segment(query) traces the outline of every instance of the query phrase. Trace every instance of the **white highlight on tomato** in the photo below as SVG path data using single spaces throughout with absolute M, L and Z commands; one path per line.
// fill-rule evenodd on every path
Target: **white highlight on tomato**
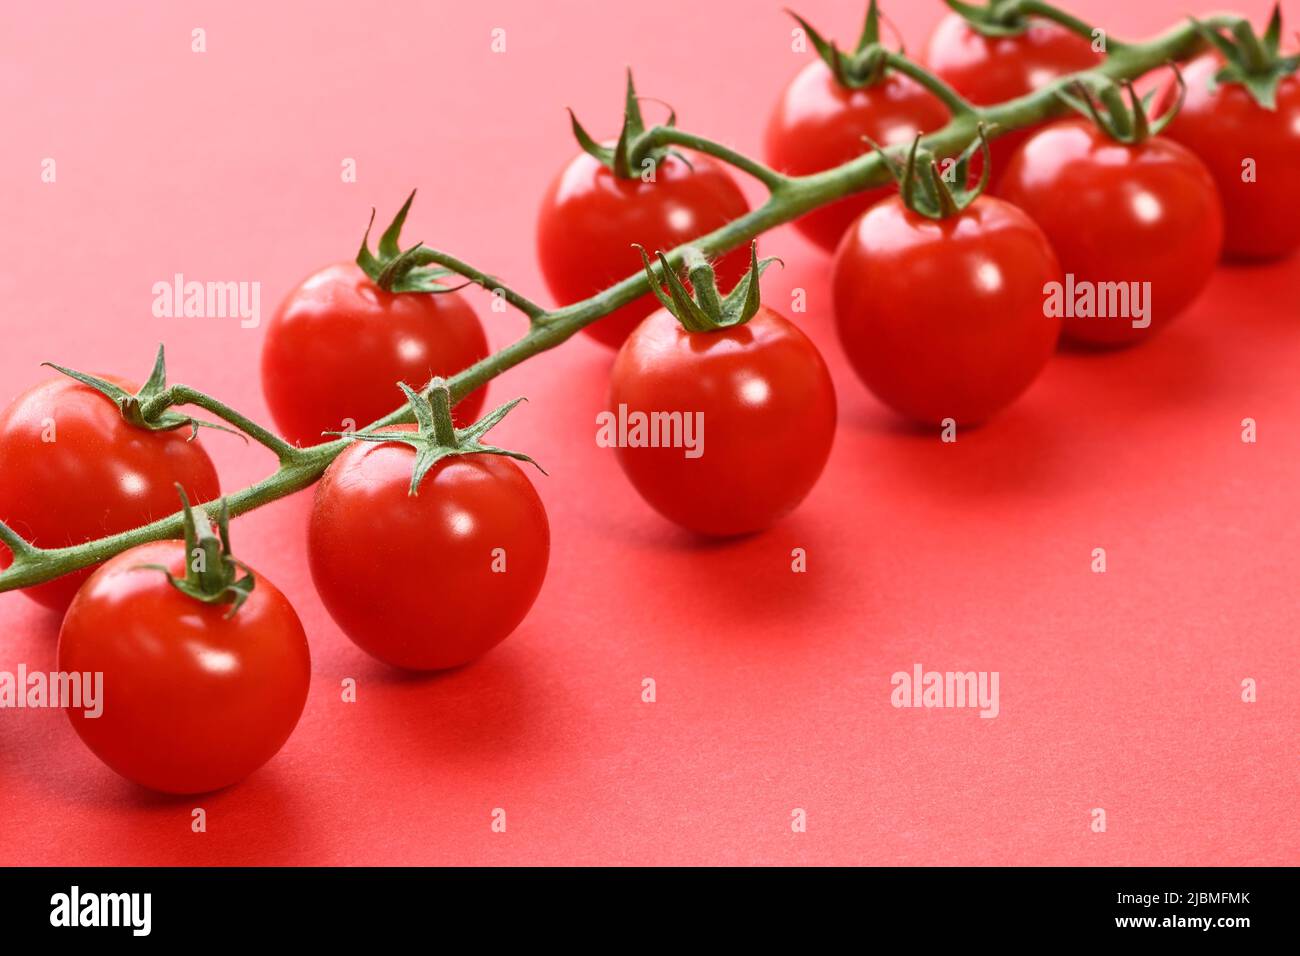
M 1151 223 L 1158 221 L 1163 213 L 1159 198 L 1148 192 L 1143 191 L 1135 194 L 1132 200 L 1132 206 L 1139 219 L 1144 222 Z
M 998 265 L 992 261 L 984 261 L 976 269 L 976 281 L 981 289 L 990 293 L 996 293 L 1002 289 L 1005 280 Z

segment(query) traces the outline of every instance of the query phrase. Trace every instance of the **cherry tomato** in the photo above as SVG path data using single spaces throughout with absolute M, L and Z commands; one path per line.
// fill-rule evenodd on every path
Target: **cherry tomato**
M 168 541 L 142 545 L 110 559 L 84 585 L 69 608 L 59 635 L 58 666 L 63 673 L 102 673 L 102 714 L 88 717 L 84 708 L 67 710 L 74 728 L 91 750 L 115 772 L 146 787 L 169 793 L 202 793 L 235 784 L 264 764 L 280 750 L 299 720 L 306 700 L 311 671 L 308 644 L 300 621 L 281 591 L 261 576 L 247 599 L 232 616 L 229 604 L 204 604 L 176 590 L 163 572 L 141 565 L 162 565 L 178 577 L 184 577 L 186 555 L 184 542 Z
M 999 185 L 998 195 L 1021 208 L 1043 228 L 1054 248 L 1071 286 L 1083 292 L 1090 284 L 1095 299 L 1102 294 L 1102 283 L 1125 283 L 1129 307 L 1123 309 L 1123 298 L 1113 298 L 1121 314 L 1098 317 L 1065 316 L 1064 335 L 1075 342 L 1111 346 L 1137 343 L 1168 323 L 1194 300 L 1208 282 L 1222 245 L 1223 225 L 1219 199 L 1211 176 L 1202 163 L 1184 147 L 1157 136 L 1133 146 L 1117 142 L 1083 118 L 1052 124 L 1032 136 L 1012 159 Z M 1145 301 L 1145 315 L 1139 314 L 1137 294 Z
M 212 501 L 220 495 L 218 476 L 207 453 L 187 428 L 168 431 L 151 431 L 129 425 L 112 399 L 70 378 L 61 376 L 42 382 L 18 397 L 0 416 L 0 518 L 30 543 L 44 547 L 69 546 L 146 524 L 178 511 L 175 484 L 180 483 L 194 502 Z M 86 569 L 22 591 L 30 598 L 51 609 L 63 611 L 93 569 Z M 137 385 L 112 376 L 99 376 L 134 393 Z M 0 544 L 0 559 L 7 567 L 12 557 L 7 548 Z
M 766 134 L 766 153 L 770 166 L 792 175 L 805 175 L 822 171 L 851 160 L 871 148 L 864 136 L 884 147 L 910 141 L 920 132 L 931 132 L 948 122 L 949 112 L 940 101 L 909 77 L 890 71 L 876 84 L 852 90 L 840 84 L 826 63 L 817 58 L 801 70 L 787 86 L 769 122 Z M 851 224 L 865 209 L 897 189 L 893 184 L 842 199 L 809 213 L 797 220 L 796 228 L 821 247 L 832 252 Z
M 836 398 L 825 363 L 810 339 L 773 309 L 762 306 L 747 323 L 709 332 L 689 332 L 665 309 L 653 313 L 632 333 L 616 357 L 611 379 L 610 414 L 634 426 L 634 414 L 680 413 L 683 443 L 689 418 L 693 448 L 666 442 L 657 447 L 633 447 L 614 433 L 623 429 L 611 421 L 610 438 L 622 466 L 640 495 L 661 514 L 685 528 L 705 535 L 734 535 L 762 530 L 798 506 L 821 475 L 831 447 L 836 423 Z
M 1226 256 L 1239 259 L 1260 260 L 1283 257 L 1300 247 L 1300 104 L 1300 79 L 1291 74 L 1278 84 L 1276 110 L 1265 110 L 1240 84 L 1224 83 L 1211 92 L 1208 84 L 1223 62 L 1215 55 L 1204 55 L 1184 67 L 1186 94 L 1181 110 L 1161 134 L 1187 147 L 1204 162 L 1214 179 L 1223 202 Z M 1163 113 L 1176 97 L 1176 85 L 1172 80 L 1157 99 L 1156 114 Z M 1253 161 L 1250 178 L 1246 174 L 1246 161 Z
M 582 152 L 559 173 L 544 197 L 538 221 L 537 238 L 541 268 L 551 293 L 561 305 L 582 300 L 639 271 L 640 261 L 633 242 L 652 249 L 671 249 L 713 231 L 750 211 L 745 197 L 729 174 L 708 156 L 692 155 L 688 164 L 674 154 L 665 155 L 655 168 L 655 182 L 619 177 L 591 155 Z M 659 306 L 651 292 L 583 329 L 604 344 L 616 349 L 645 316 Z M 723 254 L 715 264 L 721 279 L 728 284 L 738 281 L 750 264 L 747 248 Z
M 1091 43 L 1052 21 L 1031 18 L 1027 29 L 1019 36 L 989 37 L 978 32 L 960 15 L 953 13 L 941 19 L 929 41 L 924 59 L 930 69 L 972 103 L 983 106 L 997 104 L 1041 89 L 1062 76 L 1098 66 L 1103 55 L 1093 51 Z M 996 184 L 1009 158 L 1036 127 L 1028 127 L 999 136 L 990 142 L 992 179 Z M 971 175 L 976 178 L 982 169 L 983 158 L 977 154 L 971 164 Z
M 982 195 L 962 212 L 941 220 L 930 219 L 908 209 L 897 196 L 875 205 L 857 221 L 837 252 L 832 279 L 837 328 L 844 348 L 858 375 L 876 396 L 899 413 L 920 423 L 937 424 L 948 418 L 962 424 L 978 424 L 1013 401 L 1036 379 L 1052 353 L 1060 330 L 1060 320 L 1044 316 L 1044 284 L 1059 279 L 1059 266 L 1044 233 L 1020 210 L 997 199 Z
M 519 626 L 541 590 L 549 559 L 549 528 L 544 506 L 529 480 L 512 459 L 487 453 L 446 457 L 424 476 L 416 497 L 408 494 L 416 451 L 405 443 L 355 443 L 330 464 L 317 490 L 309 526 L 309 559 L 314 582 L 325 606 L 342 629 L 362 650 L 394 666 L 415 670 L 437 670 L 460 666 L 486 653 Z
M 262 356 L 262 383 L 268 405 L 283 435 L 303 447 L 333 439 L 321 433 L 362 427 L 396 409 L 394 385 L 400 381 L 420 389 L 436 375 L 451 376 L 488 355 L 488 344 L 482 326 L 470 305 L 458 293 L 391 293 L 380 289 L 355 263 L 340 263 L 320 270 L 287 295 L 269 324 Z M 487 391 L 480 388 L 464 397 L 455 410 L 456 425 L 467 425 L 479 416 Z

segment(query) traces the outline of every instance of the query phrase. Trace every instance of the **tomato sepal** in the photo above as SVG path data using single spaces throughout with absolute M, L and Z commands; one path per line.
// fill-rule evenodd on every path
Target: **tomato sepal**
M 977 124 L 977 137 L 957 158 L 949 170 L 941 172 L 934 154 L 920 146 L 921 133 L 913 139 L 905 161 L 900 162 L 876 142 L 869 140 L 900 188 L 900 198 L 908 209 L 929 219 L 940 220 L 958 215 L 971 205 L 987 189 L 991 174 L 991 159 L 986 124 Z M 968 173 L 970 162 L 978 149 L 983 155 L 980 179 L 971 186 Z
M 137 392 L 131 393 L 114 383 L 99 377 L 48 362 L 42 364 L 81 383 L 105 396 L 118 407 L 124 420 L 134 427 L 150 431 L 171 431 L 187 426 L 191 428 L 190 440 L 197 436 L 198 428 L 210 428 L 236 435 L 247 441 L 247 436 L 231 428 L 171 410 L 171 399 L 166 380 L 164 346 L 160 343 L 149 378 Z
M 958 0 L 945 0 L 947 6 L 966 21 L 975 32 L 988 37 L 1010 37 L 1022 35 L 1028 29 L 1029 23 L 1028 18 L 1019 10 L 1017 0 L 991 0 L 983 6 Z
M 1257 36 L 1247 19 L 1238 20 L 1231 29 L 1231 38 L 1193 17 L 1189 18 L 1203 39 L 1223 56 L 1224 64 L 1210 79 L 1209 86 L 1211 93 L 1221 84 L 1240 84 L 1265 110 L 1276 110 L 1277 89 L 1282 80 L 1300 70 L 1300 53 L 1284 57 L 1280 55 L 1282 25 L 1280 3 L 1276 3 L 1264 33 Z
M 197 519 L 184 488 L 178 483 L 176 487 L 182 503 L 186 573 L 184 578 L 178 578 L 165 565 L 145 564 L 136 566 L 135 570 L 161 571 L 174 588 L 190 598 L 206 604 L 230 603 L 231 607 L 225 617 L 232 618 L 254 590 L 256 579 L 250 568 L 234 557 L 229 538 L 229 512 L 226 498 L 221 498 L 215 535 L 206 510 L 200 505 L 201 522 Z
M 431 266 L 423 242 L 419 242 L 405 251 L 400 248 L 400 234 L 417 191 L 413 190 L 380 238 L 377 247 L 377 256 L 369 250 L 369 240 L 376 213 L 373 209 L 355 262 L 379 288 L 390 293 L 448 293 L 464 287 L 469 282 L 456 286 L 444 285 L 441 280 L 456 273 L 446 268 Z
M 819 56 L 830 70 L 838 83 L 846 89 L 860 89 L 874 85 L 883 79 L 888 63 L 887 52 L 880 42 L 880 18 L 877 0 L 870 0 L 861 33 L 852 52 L 847 54 L 840 50 L 834 41 L 828 41 L 806 20 L 791 10 L 785 10 L 802 28 Z
M 756 252 L 756 242 L 751 242 L 751 267 L 725 297 L 718 292 L 716 272 L 707 258 L 694 246 L 685 246 L 683 258 L 691 285 L 689 289 L 671 266 L 663 252 L 657 251 L 658 270 L 651 263 L 643 246 L 634 244 L 640 255 L 653 292 L 666 309 L 690 332 L 711 332 L 742 325 L 747 322 L 758 312 L 760 305 L 759 278 L 770 265 L 781 260 L 773 256 L 759 261 Z M 666 283 L 668 288 L 666 293 L 661 283 Z
M 636 92 L 631 68 L 628 68 L 623 121 L 615 147 L 606 146 L 595 140 L 580 123 L 572 109 L 568 109 L 574 136 L 582 150 L 594 158 L 621 179 L 632 179 L 640 175 L 642 166 L 648 161 L 655 166 L 667 155 L 673 155 L 692 168 L 690 161 L 678 150 L 665 147 L 647 148 L 645 139 L 647 132 L 640 108 L 640 98 Z M 668 127 L 676 126 L 676 112 L 669 106 L 669 115 L 662 125 Z
M 406 396 L 417 426 L 415 431 L 388 431 L 341 433 L 330 432 L 350 440 L 378 443 L 396 442 L 409 445 L 417 451 L 408 495 L 418 498 L 418 489 L 424 478 L 437 463 L 451 456 L 482 454 L 498 455 L 529 463 L 546 475 L 546 470 L 532 458 L 523 453 L 481 443 L 479 439 L 499 423 L 509 412 L 526 399 L 521 397 L 501 405 L 464 429 L 456 428 L 452 420 L 450 391 L 445 379 L 435 378 L 428 384 L 426 396 L 399 382 L 398 386 Z
M 1170 63 L 1177 85 L 1177 96 L 1164 113 L 1154 118 L 1149 115 L 1152 103 L 1158 91 L 1152 90 L 1140 97 L 1130 80 L 1118 85 L 1109 79 L 1099 76 L 1077 80 L 1066 90 L 1057 91 L 1060 100 L 1091 121 L 1110 138 L 1128 145 L 1137 145 L 1162 132 L 1173 120 L 1181 108 L 1185 98 L 1186 86 L 1181 73 L 1176 64 Z

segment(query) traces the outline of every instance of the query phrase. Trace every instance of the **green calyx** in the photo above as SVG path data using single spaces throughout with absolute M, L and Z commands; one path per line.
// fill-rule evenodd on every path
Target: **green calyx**
M 48 362 L 42 364 L 70 377 L 102 394 L 117 405 L 125 421 L 134 427 L 150 431 L 168 431 L 190 426 L 192 440 L 201 426 L 235 434 L 239 433 L 218 424 L 202 421 L 171 409 L 170 397 L 166 381 L 164 347 L 160 344 L 150 376 L 138 392 L 133 394 L 107 380 Z
M 401 431 L 334 433 L 351 440 L 379 443 L 399 442 L 413 447 L 417 451 L 409 492 L 412 497 L 418 496 L 418 489 L 425 476 L 439 461 L 452 456 L 479 454 L 499 455 L 530 463 L 545 475 L 545 470 L 529 456 L 522 453 L 480 443 L 480 439 L 525 398 L 517 398 L 498 407 L 464 430 L 454 427 L 451 412 L 451 396 L 446 380 L 439 377 L 432 380 L 426 389 L 427 396 L 416 392 L 404 383 L 398 383 L 416 420 L 417 428 L 415 432 Z
M 687 287 L 662 252 L 656 252 L 659 268 L 652 266 L 644 248 L 637 244 L 652 290 L 663 306 L 690 332 L 711 332 L 744 324 L 756 314 L 760 305 L 759 278 L 772 262 L 780 262 L 775 257 L 758 260 L 755 241 L 751 246 L 751 264 L 749 270 L 729 293 L 723 296 L 719 293 L 715 271 L 706 257 L 694 246 L 684 247 L 683 259 L 691 288 Z M 661 283 L 667 283 L 668 291 L 664 291 Z
M 375 216 L 374 209 L 355 262 L 379 288 L 392 293 L 442 293 L 454 291 L 462 286 L 449 286 L 442 284 L 441 280 L 455 273 L 443 268 L 431 266 L 422 242 L 404 251 L 399 246 L 400 233 L 416 193 L 414 189 L 380 239 L 377 248 L 377 255 L 370 252 L 368 243 Z
M 991 157 L 984 123 L 977 125 L 977 137 L 955 160 L 942 170 L 933 154 L 920 146 L 921 134 L 914 138 L 905 161 L 901 163 L 872 141 L 873 146 L 900 187 L 900 198 L 908 209 L 927 218 L 939 220 L 958 215 L 972 204 L 986 189 L 991 175 Z M 983 153 L 983 165 L 979 181 L 973 186 L 969 185 L 969 164 L 977 149 Z
M 595 141 L 580 123 L 572 109 L 569 110 L 574 136 L 583 150 L 614 172 L 617 177 L 627 179 L 639 177 L 645 168 L 654 168 L 667 154 L 675 155 L 689 165 L 689 161 L 678 151 L 664 147 L 646 148 L 646 129 L 633 79 L 632 72 L 628 68 L 623 124 L 615 146 L 609 147 Z M 676 123 L 676 112 L 669 108 L 669 115 L 663 125 L 672 128 Z
M 1185 83 L 1176 65 L 1171 64 L 1178 86 L 1178 97 L 1165 113 L 1155 118 L 1148 116 L 1155 93 L 1154 89 L 1140 98 L 1131 82 L 1125 81 L 1121 86 L 1102 76 L 1090 77 L 1088 83 L 1080 80 L 1070 85 L 1068 92 L 1064 90 L 1057 92 L 1058 97 L 1072 108 L 1090 119 L 1113 140 L 1135 146 L 1164 130 L 1181 109 L 1185 94 Z
M 255 587 L 255 577 L 249 568 L 233 556 L 228 533 L 229 514 L 226 499 L 221 498 L 216 533 L 214 533 L 207 513 L 202 507 L 193 510 L 183 487 L 176 485 L 182 503 L 186 564 L 185 578 L 176 578 L 166 566 L 149 564 L 137 566 L 136 570 L 153 570 L 163 572 L 172 586 L 190 598 L 206 604 L 231 604 L 226 619 L 232 617 L 246 601 Z
M 850 54 L 841 51 L 833 41 L 828 41 L 804 19 L 790 9 L 786 11 L 803 29 L 820 57 L 830 70 L 839 84 L 847 89 L 858 89 L 876 84 L 884 77 L 887 64 L 887 52 L 880 42 L 880 16 L 876 0 L 870 0 L 863 27 L 856 45 Z
M 1227 36 L 1191 17 L 1193 24 L 1204 39 L 1222 55 L 1226 64 L 1211 78 L 1211 90 L 1224 83 L 1236 83 L 1242 85 L 1261 106 L 1269 110 L 1275 110 L 1277 88 L 1282 79 L 1295 73 L 1300 66 L 1300 53 L 1284 57 L 1279 53 L 1282 28 L 1280 4 L 1274 6 L 1265 34 L 1258 37 L 1247 20 L 1238 21 Z
M 949 8 L 962 17 L 977 32 L 985 36 L 996 37 L 1017 36 L 1022 34 L 1028 29 L 1029 21 L 1020 8 L 1018 0 L 989 0 L 983 6 L 958 0 L 945 0 Z

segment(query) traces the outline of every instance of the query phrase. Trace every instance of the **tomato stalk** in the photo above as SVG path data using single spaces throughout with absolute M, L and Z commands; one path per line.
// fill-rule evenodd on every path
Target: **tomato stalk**
M 185 577 L 176 578 L 166 565 L 142 564 L 137 569 L 162 572 L 175 589 L 195 600 L 209 604 L 229 603 L 231 607 L 226 617 L 231 618 L 246 601 L 255 587 L 255 577 L 246 565 L 234 558 L 228 531 L 229 514 L 223 498 L 218 514 L 217 531 L 214 535 L 207 512 L 200 507 L 197 519 L 182 485 L 177 484 L 183 514 L 185 550 Z
M 944 104 L 954 116 L 970 115 L 976 113 L 976 107 L 942 79 L 919 64 L 902 54 L 890 52 L 886 57 L 886 61 L 890 67 L 918 82 Z
M 1040 0 L 992 0 L 983 6 L 958 0 L 945 0 L 948 6 L 965 19 L 978 32 L 990 37 L 1015 36 L 1023 33 L 1029 27 L 1029 18 L 1034 17 L 1052 21 L 1085 39 L 1092 40 L 1097 34 L 1097 28 L 1070 13 Z M 1107 39 L 1107 48 L 1114 51 L 1125 45 L 1118 41 Z
M 692 246 L 684 247 L 683 254 L 685 268 L 690 281 L 690 289 L 669 265 L 663 253 L 656 252 L 659 268 L 653 267 L 644 248 L 637 244 L 646 276 L 650 280 L 653 293 L 663 306 L 690 332 L 711 332 L 742 325 L 754 317 L 760 306 L 759 279 L 769 265 L 780 260 L 774 257 L 758 260 L 757 243 L 751 243 L 750 269 L 724 297 L 718 290 L 716 273 L 708 258 Z
M 419 394 L 403 383 L 397 384 L 408 400 L 408 407 L 417 424 L 416 431 L 364 431 L 344 435 L 346 441 L 407 444 L 417 451 L 408 495 L 416 498 L 421 481 L 435 464 L 447 457 L 477 454 L 499 455 L 531 463 L 545 474 L 545 470 L 526 454 L 483 444 L 479 440 L 525 398 L 518 398 L 502 405 L 465 429 L 457 429 L 453 424 L 451 394 L 444 379 L 436 378 Z
M 715 256 L 753 240 L 758 235 L 845 196 L 885 184 L 890 172 L 881 156 L 872 151 L 830 170 L 802 177 L 785 177 L 721 145 L 662 124 L 640 134 L 631 155 L 644 156 L 649 151 L 680 145 L 708 153 L 761 180 L 772 194 L 762 206 L 689 244 L 703 256 Z M 1059 114 L 1066 107 L 1057 94 L 1078 81 L 1100 76 L 1118 82 L 1136 78 L 1173 60 L 1184 59 L 1200 51 L 1207 42 L 1202 32 L 1238 31 L 1245 18 L 1226 14 L 1178 26 L 1144 43 L 1113 43 L 1104 62 L 1095 69 L 1067 76 L 1034 93 L 993 106 L 975 108 L 963 102 L 948 125 L 922 138 L 919 145 L 936 156 L 957 156 L 977 137 L 979 124 L 990 130 L 1007 131 L 1034 125 Z M 453 402 L 526 359 L 559 345 L 581 329 L 649 292 L 652 284 L 642 270 L 585 300 L 549 311 L 453 256 L 421 245 L 408 252 L 411 269 L 438 265 L 497 293 L 531 320 L 526 335 L 452 377 L 445 383 Z M 214 399 L 182 386 L 171 386 L 171 397 L 205 408 L 276 453 L 281 465 L 272 475 L 227 497 L 229 514 L 235 517 L 312 485 L 350 442 L 345 438 L 304 449 L 295 448 Z M 138 544 L 180 537 L 184 529 L 182 511 L 141 527 L 61 549 L 34 547 L 0 521 L 0 539 L 11 551 L 12 563 L 0 575 L 0 592 L 35 585 L 103 561 Z M 365 427 L 363 432 L 415 420 L 409 403 Z M 926 71 L 895 53 L 890 63 L 917 79 Z M 664 254 L 665 268 L 682 268 L 686 248 L 680 247 Z M 1046 6 L 1019 0 L 1020 9 L 1044 16 Z M 937 92 L 941 81 L 932 77 L 926 85 Z

